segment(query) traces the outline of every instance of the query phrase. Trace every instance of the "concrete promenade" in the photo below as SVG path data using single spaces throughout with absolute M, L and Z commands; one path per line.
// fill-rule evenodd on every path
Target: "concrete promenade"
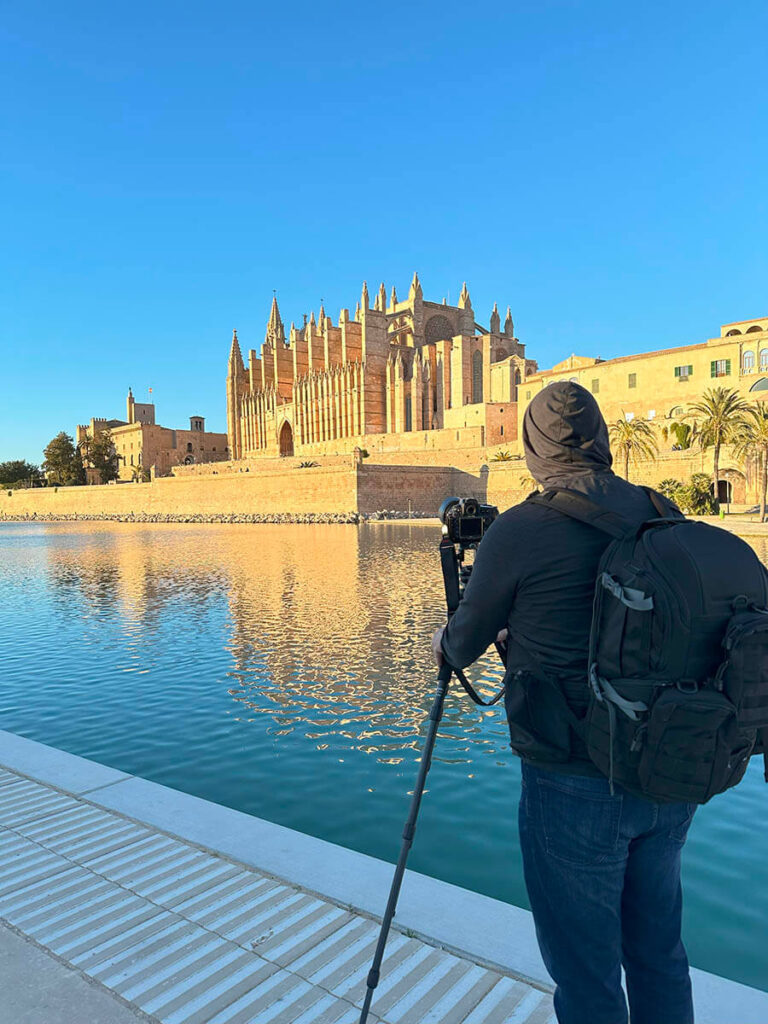
M 173 1024 L 355 1024 L 392 872 L 389 864 L 10 734 L 0 734 L 0 1024 L 127 1024 L 134 1020 Z M 373 1007 L 372 1024 L 554 1024 L 549 981 L 537 951 L 528 912 L 409 871 Z M 699 971 L 694 972 L 698 1024 L 764 1024 L 768 1019 L 768 995 Z

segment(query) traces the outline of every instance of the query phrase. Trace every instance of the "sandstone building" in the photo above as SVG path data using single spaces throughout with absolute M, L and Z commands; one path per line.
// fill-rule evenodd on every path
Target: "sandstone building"
M 133 480 L 139 469 L 154 470 L 156 475 L 167 475 L 174 466 L 205 462 L 214 462 L 228 459 L 227 435 L 205 431 L 205 419 L 198 415 L 190 417 L 190 429 L 172 429 L 155 424 L 155 403 L 137 403 L 129 387 L 126 406 L 127 420 L 92 418 L 88 425 L 77 425 L 75 441 L 87 454 L 87 442 L 108 428 L 119 460 L 119 480 Z M 85 457 L 87 483 L 101 483 L 97 471 L 89 467 Z
M 481 427 L 482 443 L 491 444 L 516 439 L 518 387 L 537 369 L 516 337 L 510 310 L 503 325 L 496 305 L 487 330 L 477 323 L 465 283 L 457 306 L 425 301 L 418 275 L 414 275 L 406 301 L 399 301 L 394 287 L 388 300 L 383 283 L 371 304 L 366 284 L 354 315 L 342 308 L 337 326 L 322 308 L 299 327 L 292 324 L 287 337 L 275 298 L 260 354 L 250 350 L 246 368 L 235 331 L 231 345 L 227 379 L 228 446 L 233 460 L 257 456 L 350 451 L 367 437 L 453 431 L 458 446 L 466 429 Z
M 688 406 L 698 401 L 709 388 L 724 387 L 735 389 L 748 401 L 768 399 L 768 317 L 724 324 L 718 336 L 694 344 L 605 360 L 593 357 L 572 356 L 549 369 L 530 375 L 521 389 L 518 413 L 520 423 L 531 398 L 549 384 L 566 379 L 577 382 L 593 393 L 609 423 L 620 418 L 643 418 L 657 424 L 660 450 L 671 449 L 674 442 L 668 431 L 668 426 L 684 415 Z M 719 487 L 721 501 L 745 502 L 752 491 L 742 468 L 727 465 L 728 455 L 725 451 Z M 709 469 L 702 460 L 699 470 Z

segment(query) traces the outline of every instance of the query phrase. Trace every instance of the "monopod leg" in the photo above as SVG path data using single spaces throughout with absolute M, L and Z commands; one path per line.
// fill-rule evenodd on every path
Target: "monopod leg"
M 371 968 L 367 980 L 367 989 L 359 1024 L 366 1024 L 372 998 L 379 981 L 380 969 L 391 923 L 394 916 L 407 860 L 413 840 L 417 818 L 435 743 L 438 727 L 442 716 L 444 702 L 453 669 L 447 663 L 443 663 L 438 674 L 438 686 L 429 718 L 429 724 L 418 774 L 410 806 L 409 814 L 402 835 L 402 844 L 393 879 Z

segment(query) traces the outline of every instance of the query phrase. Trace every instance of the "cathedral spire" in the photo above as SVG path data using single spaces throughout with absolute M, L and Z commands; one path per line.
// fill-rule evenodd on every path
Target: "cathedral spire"
M 504 327 L 504 334 L 509 337 L 514 337 L 514 326 L 511 313 L 511 309 L 508 305 Z
M 364 281 L 363 283 L 360 306 L 363 311 L 369 309 L 369 295 L 367 286 L 367 282 Z
M 415 272 L 413 278 L 409 291 L 409 300 L 420 299 L 423 297 L 422 287 L 417 272 Z
M 398 301 L 395 287 L 394 284 L 391 291 L 390 302 L 390 310 L 394 312 Z
M 229 375 L 232 376 L 244 371 L 245 368 L 239 344 L 236 330 L 233 330 L 233 334 L 229 358 Z M 133 402 L 133 397 L 129 388 L 129 402 Z
M 242 357 L 237 335 L 237 330 L 234 328 L 232 339 L 229 360 L 231 364 L 234 361 L 238 361 L 242 362 Z M 131 390 L 129 387 L 129 396 L 131 396 Z
M 378 294 L 376 304 L 376 309 L 386 313 L 387 300 L 386 302 L 386 292 L 384 283 L 382 281 Z
M 361 313 L 361 306 L 359 302 L 356 305 L 354 320 L 358 322 L 360 321 Z
M 466 282 L 464 282 L 459 299 L 459 308 L 466 309 L 472 309 L 470 297 Z
M 321 305 L 318 320 L 319 326 L 321 330 L 323 329 L 326 317 L 324 306 L 324 302 L 321 301 Z
M 265 340 L 270 343 L 275 344 L 279 341 L 285 344 L 285 332 L 283 323 L 281 318 L 275 294 L 273 296 L 271 310 L 266 332 Z
M 500 321 L 500 315 L 498 309 L 497 303 L 494 303 L 493 310 L 490 319 L 490 334 L 501 334 Z

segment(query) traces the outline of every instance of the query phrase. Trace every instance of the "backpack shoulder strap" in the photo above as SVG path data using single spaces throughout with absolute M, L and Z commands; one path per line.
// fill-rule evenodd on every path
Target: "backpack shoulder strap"
M 649 486 L 641 485 L 641 488 L 646 494 L 653 505 L 660 518 L 685 518 L 681 512 L 670 500 L 666 505 L 662 495 Z
M 552 508 L 565 515 L 601 530 L 615 539 L 622 539 L 637 532 L 637 526 L 620 515 L 597 504 L 577 492 L 564 490 L 549 490 L 531 494 L 527 500 L 546 507 Z

